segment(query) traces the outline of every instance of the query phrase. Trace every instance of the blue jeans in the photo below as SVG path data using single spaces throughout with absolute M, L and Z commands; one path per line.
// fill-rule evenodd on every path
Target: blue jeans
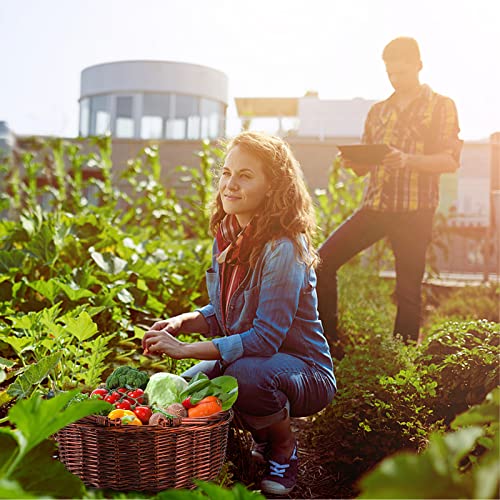
M 186 378 L 192 377 L 199 371 L 205 372 L 210 379 L 220 375 L 230 375 L 236 378 L 238 382 L 238 398 L 234 407 L 246 425 L 255 430 L 263 429 L 286 418 L 288 412 L 291 417 L 301 417 L 311 415 L 326 407 L 332 400 L 335 394 L 336 390 L 331 378 L 318 369 L 291 355 L 279 352 L 270 357 L 243 357 L 236 360 L 223 369 L 221 364 L 217 361 L 203 361 L 182 374 Z
M 357 254 L 384 237 L 388 238 L 395 257 L 397 314 L 394 327 L 394 333 L 398 333 L 407 339 L 417 340 L 420 326 L 421 296 L 421 284 L 425 268 L 426 250 L 431 239 L 433 215 L 432 211 L 420 211 L 391 213 L 362 209 L 356 212 L 334 231 L 318 250 L 322 261 L 317 272 L 318 309 L 325 331 L 325 335 L 330 342 L 337 338 L 337 270 L 345 263 Z

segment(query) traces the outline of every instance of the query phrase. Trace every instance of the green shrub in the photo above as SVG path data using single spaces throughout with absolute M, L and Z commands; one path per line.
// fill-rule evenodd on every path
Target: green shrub
M 436 302 L 433 310 L 426 323 L 431 325 L 444 319 L 451 320 L 473 320 L 482 319 L 494 322 L 498 322 L 500 317 L 500 308 L 499 299 L 500 289 L 498 285 L 490 284 L 488 285 L 474 286 L 470 286 L 454 289 L 450 293 L 443 297 L 438 296 L 434 301 Z
M 416 371 L 411 362 L 410 350 L 397 340 L 379 335 L 359 334 L 356 344 L 346 347 L 344 358 L 336 365 L 336 375 L 338 382 L 338 392 L 333 403 L 318 416 L 314 423 L 314 442 L 323 464 L 330 474 L 337 476 L 342 483 L 352 484 L 363 473 L 387 455 L 403 448 L 418 449 L 426 437 L 429 420 L 429 410 L 421 405 L 421 398 L 433 390 L 432 386 L 417 386 L 416 381 Z M 395 381 L 391 383 L 388 377 L 393 377 Z
M 459 412 L 480 401 L 498 382 L 498 345 L 500 325 L 481 321 L 460 324 L 452 322 L 439 326 L 423 346 L 408 346 L 389 335 L 361 332 L 350 337 L 357 340 L 346 345 L 344 356 L 336 366 L 336 374 L 339 384 L 339 391 L 333 402 L 314 422 L 314 440 L 326 468 L 346 482 L 352 483 L 382 459 L 397 451 L 407 449 L 417 451 L 425 445 L 430 431 L 444 429 Z
M 482 320 L 465 322 L 442 322 L 435 325 L 428 335 L 421 347 L 421 353 L 415 361 L 423 370 L 425 366 L 437 384 L 435 397 L 428 402 L 429 406 L 433 408 L 436 419 L 444 419 L 447 424 L 458 414 L 464 411 L 470 406 L 481 402 L 489 391 L 493 389 L 498 383 L 499 377 L 499 370 L 498 357 L 500 353 L 500 324 Z
M 425 451 L 418 455 L 406 453 L 400 453 L 386 459 L 361 480 L 362 494 L 359 498 L 423 498 L 497 498 L 500 485 L 500 441 L 498 415 L 500 410 L 500 390 L 497 388 L 487 396 L 486 400 L 480 405 L 472 408 L 455 419 L 451 427 L 457 430 L 445 434 L 435 433 L 431 435 L 429 445 Z

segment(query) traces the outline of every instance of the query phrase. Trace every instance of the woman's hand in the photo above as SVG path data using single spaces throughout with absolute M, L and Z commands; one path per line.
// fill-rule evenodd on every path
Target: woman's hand
M 178 315 L 168 319 L 159 321 L 154 323 L 150 329 L 150 331 L 164 331 L 169 333 L 175 336 L 179 334 L 181 330 L 183 322 L 181 315 Z
M 184 350 L 185 343 L 178 340 L 164 329 L 162 330 L 149 330 L 144 336 L 142 340 L 142 346 L 144 350 L 144 354 L 165 354 L 174 359 L 184 359 Z

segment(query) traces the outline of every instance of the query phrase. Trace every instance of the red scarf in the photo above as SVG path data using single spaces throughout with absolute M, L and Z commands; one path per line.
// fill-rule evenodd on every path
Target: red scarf
M 255 224 L 255 218 L 242 230 L 235 215 L 227 215 L 221 222 L 218 230 L 216 236 L 217 245 L 220 253 L 216 257 L 220 271 L 220 289 L 221 309 L 224 326 L 225 324 L 228 312 L 228 307 L 232 296 L 241 284 L 249 268 L 249 258 L 253 245 L 253 236 Z

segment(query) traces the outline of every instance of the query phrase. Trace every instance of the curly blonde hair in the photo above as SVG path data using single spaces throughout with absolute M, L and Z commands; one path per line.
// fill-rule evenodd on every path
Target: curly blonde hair
M 233 148 L 238 147 L 261 160 L 265 174 L 271 185 L 271 195 L 265 198 L 258 214 L 259 220 L 253 237 L 255 244 L 250 256 L 250 265 L 253 266 L 266 243 L 281 237 L 287 237 L 292 240 L 300 258 L 309 267 L 316 267 L 319 261 L 318 255 L 312 244 L 313 238 L 317 227 L 312 199 L 306 187 L 300 165 L 294 156 L 288 144 L 278 137 L 254 131 L 245 131 L 233 138 L 226 146 L 226 156 Z M 220 193 L 218 191 L 211 207 L 210 231 L 215 236 L 222 220 L 226 215 L 223 209 Z M 300 240 L 305 237 L 306 245 Z

